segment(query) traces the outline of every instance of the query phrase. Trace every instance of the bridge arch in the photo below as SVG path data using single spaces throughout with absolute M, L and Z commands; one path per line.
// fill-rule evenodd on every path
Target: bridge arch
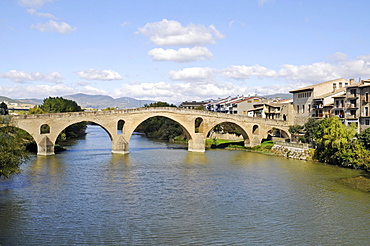
M 187 138 L 188 140 L 188 148 L 192 148 L 190 146 L 192 142 L 195 137 L 194 136 L 195 133 L 192 133 L 191 129 L 188 122 L 185 122 L 171 115 L 158 113 L 156 114 L 146 115 L 142 115 L 139 120 L 129 122 L 125 125 L 124 138 L 128 144 L 134 131 L 138 128 L 140 124 L 141 124 L 147 120 L 156 117 L 163 117 L 171 120 L 177 123 L 182 128 L 183 132 Z M 119 153 L 122 151 L 116 150 L 112 151 L 115 153 Z M 127 153 L 128 151 L 128 147 L 127 145 L 127 149 L 123 150 L 123 151 Z M 127 129 L 126 127 L 127 124 Z
M 234 126 L 240 131 L 244 141 L 244 146 L 249 146 L 251 142 L 250 134 L 248 134 L 247 130 L 242 126 L 236 122 L 235 122 L 228 120 L 222 120 L 224 121 L 219 121 L 215 123 L 209 125 L 205 132 L 207 137 L 212 129 L 213 129 L 218 125 L 224 123 L 230 123 Z

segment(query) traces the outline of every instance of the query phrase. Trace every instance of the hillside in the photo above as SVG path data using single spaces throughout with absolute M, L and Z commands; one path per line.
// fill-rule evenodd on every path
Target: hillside
M 115 99 L 109 96 L 103 95 L 90 95 L 79 93 L 78 94 L 63 96 L 63 98 L 72 100 L 77 102 L 77 104 L 81 106 L 83 108 L 92 108 L 103 109 L 108 107 L 129 108 L 138 108 L 144 106 L 144 104 L 149 104 L 154 102 L 156 101 L 148 100 L 138 100 L 133 98 L 127 97 L 123 97 Z

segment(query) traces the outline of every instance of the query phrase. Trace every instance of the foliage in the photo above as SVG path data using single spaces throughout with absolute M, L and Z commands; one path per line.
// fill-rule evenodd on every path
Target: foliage
M 144 104 L 145 109 L 146 108 L 151 107 L 177 107 L 176 105 L 167 103 L 168 102 L 163 102 L 159 101 L 157 102 L 148 104 Z
M 183 131 L 182 127 L 176 122 L 172 120 L 165 117 L 157 116 L 159 117 L 153 117 L 148 119 L 142 123 L 138 126 L 137 131 L 140 131 L 145 133 L 147 137 L 152 138 L 156 138 L 164 140 L 168 140 L 173 139 L 178 136 L 182 135 Z
M 357 138 L 362 145 L 368 150 L 370 150 L 370 128 L 367 128 L 367 129 L 363 131 L 357 135 Z
M 252 147 L 251 149 L 255 151 L 268 152 L 269 152 L 275 143 L 276 142 L 270 141 L 265 141 L 263 142 L 259 145 Z
M 224 122 L 224 123 L 219 124 L 214 127 L 213 129 L 215 132 L 222 133 L 226 133 L 235 134 L 237 136 L 243 135 L 242 134 L 239 127 L 233 123 L 228 122 Z
M 116 108 L 112 107 L 108 107 L 102 110 L 105 111 L 116 110 Z
M 349 167 L 359 168 L 369 170 L 370 168 L 370 152 L 365 149 L 361 142 L 355 139 L 356 131 L 356 125 L 345 126 L 337 117 L 332 117 L 323 119 L 318 122 L 318 126 L 315 138 L 317 145 L 314 156 L 318 161 Z
M 292 134 L 297 134 L 302 130 L 304 129 L 304 126 L 298 125 L 292 125 L 291 127 L 290 125 L 288 131 Z
M 318 132 L 319 125 L 318 120 L 317 120 L 313 118 L 309 118 L 307 122 L 304 125 L 304 130 L 305 132 L 304 137 L 304 141 L 301 142 L 309 143 L 313 145 L 315 144 L 316 133 Z
M 0 105 L 0 115 L 7 115 L 9 114 L 7 104 L 6 105 L 3 101 Z
M 50 113 L 72 112 L 77 112 L 82 111 L 81 107 L 74 101 L 73 100 L 65 99 L 61 97 L 50 97 L 43 100 L 43 104 L 39 107 L 45 112 Z
M 21 131 L 15 128 L 8 125 L 9 126 L 0 127 L 0 177 L 4 176 L 8 178 L 12 174 L 19 173 L 20 171 L 19 167 L 23 161 L 27 158 L 27 155 L 24 138 Z M 0 120 L 0 124 L 8 124 L 9 122 L 7 118 L 1 117 Z
M 38 106 L 34 106 L 34 107 L 30 109 L 28 113 L 31 114 L 45 114 L 45 112 Z

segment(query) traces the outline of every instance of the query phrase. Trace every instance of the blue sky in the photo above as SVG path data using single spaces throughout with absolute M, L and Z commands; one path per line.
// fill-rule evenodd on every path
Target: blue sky
M 0 8 L 0 95 L 15 98 L 44 98 L 50 96 L 60 96 L 78 93 L 110 95 L 115 98 L 124 97 L 165 101 L 175 103 L 187 100 L 201 100 L 240 95 L 286 93 L 290 90 L 311 84 L 339 78 L 370 79 L 370 32 L 368 12 L 370 5 L 368 0 L 242 0 L 219 1 L 201 0 L 196 1 L 140 0 L 133 1 L 111 0 L 1 0 Z

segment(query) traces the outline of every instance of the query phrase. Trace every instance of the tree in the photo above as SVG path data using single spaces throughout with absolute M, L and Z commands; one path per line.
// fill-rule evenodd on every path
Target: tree
M 358 134 L 357 137 L 360 143 L 368 150 L 370 150 L 370 128 L 367 128 L 367 129 Z
M 9 119 L 4 117 L 0 117 L 0 124 L 4 126 L 0 128 L 0 177 L 5 176 L 7 179 L 10 175 L 21 172 L 19 168 L 22 162 L 26 159 L 28 155 L 26 149 L 24 138 L 20 136 L 18 131 L 11 127 Z
M 65 99 L 61 97 L 50 97 L 43 100 L 43 104 L 39 107 L 45 112 L 48 113 L 52 113 L 71 112 L 77 112 L 82 111 L 81 107 L 74 101 L 73 100 Z
M 304 136 L 304 140 L 306 143 L 310 143 L 311 145 L 315 145 L 315 141 L 316 135 L 318 131 L 319 123 L 318 125 L 318 120 L 317 120 L 313 118 L 309 118 L 307 122 L 304 125 L 304 132 L 305 132 Z
M 356 140 L 353 139 L 356 134 L 356 125 L 347 126 L 343 125 L 339 118 L 335 117 L 322 119 L 318 123 L 318 129 L 315 138 L 317 145 L 315 152 L 315 156 L 319 161 L 324 162 L 340 165 L 347 163 L 351 160 L 358 158 L 361 158 L 357 155 L 362 151 L 366 150 L 362 147 L 361 151 L 361 145 L 358 145 Z M 356 151 L 347 151 L 350 149 L 354 150 Z
M 45 112 L 38 106 L 34 106 L 34 107 L 30 109 L 28 113 L 31 114 L 45 114 Z
M 7 103 L 6 105 L 3 101 L 0 105 L 0 115 L 8 115 L 8 110 Z
M 144 104 L 145 109 L 146 108 L 151 107 L 177 107 L 176 105 L 167 103 L 168 102 L 163 102 L 159 101 L 157 102 L 148 104 Z

